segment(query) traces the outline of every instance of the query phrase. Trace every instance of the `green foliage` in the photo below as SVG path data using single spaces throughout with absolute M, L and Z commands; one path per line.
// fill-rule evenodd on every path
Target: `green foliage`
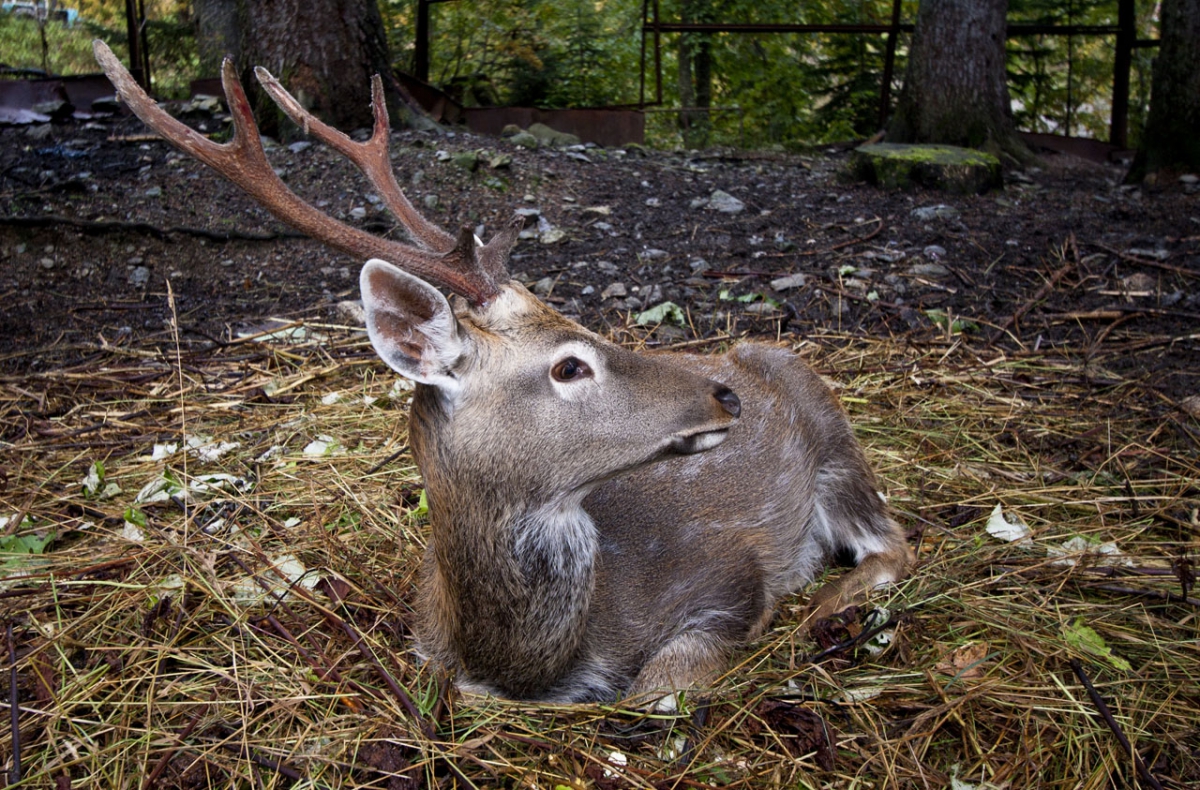
M 1109 139 L 1116 36 L 1059 36 L 1039 35 L 1010 38 L 1007 44 L 1009 85 L 1018 129 L 1030 131 Z M 1118 0 L 1010 0 L 1009 22 L 1066 25 L 1115 26 L 1118 21 Z M 1138 49 L 1134 53 L 1130 84 L 1129 143 L 1136 147 L 1148 108 L 1152 50 Z M 1150 0 L 1135 0 L 1138 39 L 1157 37 L 1156 4 Z
M 100 37 L 110 44 L 121 58 L 127 57 L 123 51 L 124 42 L 116 43 L 113 31 L 89 22 L 81 22 L 69 28 L 57 21 L 50 21 L 42 25 L 30 17 L 0 13 L 0 61 L 7 67 L 43 71 L 51 75 L 91 73 L 99 71 L 92 53 L 92 39 Z
M 98 38 L 106 42 L 123 62 L 128 61 L 128 43 L 123 17 L 90 14 L 101 9 L 82 5 L 81 14 L 89 14 L 70 27 L 53 20 L 40 25 L 34 18 L 0 13 L 0 57 L 6 67 L 42 71 L 52 75 L 70 75 L 96 73 L 100 70 L 93 55 L 92 42 Z M 156 92 L 162 95 L 178 97 L 187 95 L 189 81 L 198 75 L 199 64 L 193 29 L 184 8 L 160 17 L 148 19 L 146 27 L 151 56 L 151 72 Z

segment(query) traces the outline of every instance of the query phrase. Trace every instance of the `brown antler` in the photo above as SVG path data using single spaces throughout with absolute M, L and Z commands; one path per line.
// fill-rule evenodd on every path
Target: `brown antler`
M 297 124 L 351 160 L 365 175 L 420 248 L 381 238 L 337 221 L 305 202 L 284 184 L 267 161 L 250 107 L 230 59 L 223 63 L 222 80 L 234 127 L 233 139 L 225 144 L 216 144 L 167 114 L 141 89 L 103 41 L 94 41 L 94 55 L 126 104 L 147 125 L 184 152 L 205 163 L 247 192 L 273 215 L 307 235 L 358 258 L 380 257 L 419 277 L 461 295 L 477 306 L 489 302 L 507 279 L 507 259 L 520 231 L 519 219 L 495 235 L 487 245 L 478 246 L 471 231 L 465 227 L 456 239 L 419 215 L 401 191 L 391 168 L 388 150 L 389 127 L 380 78 L 373 79 L 374 133 L 367 143 L 357 143 L 310 115 L 265 69 L 255 69 L 260 82 L 276 102 Z

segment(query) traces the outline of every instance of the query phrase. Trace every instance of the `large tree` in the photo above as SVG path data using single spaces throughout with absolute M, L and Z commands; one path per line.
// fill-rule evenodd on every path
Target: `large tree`
M 375 73 L 385 74 L 385 86 L 391 93 L 394 89 L 386 37 L 376 0 L 197 0 L 195 7 L 201 52 L 213 61 L 226 53 L 234 57 L 254 100 L 264 132 L 272 133 L 280 117 L 272 103 L 257 89 L 249 71 L 258 64 L 272 72 L 307 108 L 338 128 L 349 129 L 371 125 L 370 78 Z M 393 101 L 393 109 L 403 106 Z
M 1139 180 L 1148 175 L 1156 177 L 1159 172 L 1200 172 L 1200 0 L 1162 0 L 1160 23 L 1160 48 L 1153 66 L 1150 109 L 1139 152 L 1130 173 L 1131 179 Z
M 889 142 L 939 143 L 1003 151 L 1023 160 L 1030 155 L 1015 130 L 1006 78 L 1005 41 L 1008 0 L 920 0 L 905 79 L 896 110 L 888 129 Z

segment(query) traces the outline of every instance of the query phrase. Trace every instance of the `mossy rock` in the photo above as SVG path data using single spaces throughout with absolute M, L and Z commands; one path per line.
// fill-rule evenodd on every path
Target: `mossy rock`
M 886 188 L 912 189 L 918 186 L 961 194 L 976 194 L 1002 186 L 1001 164 L 995 156 L 977 150 L 945 145 L 914 145 L 886 143 L 864 145 L 852 152 L 849 163 L 850 174 L 853 178 Z
M 580 144 L 580 138 L 575 135 L 558 131 L 542 123 L 534 123 L 528 128 L 528 132 L 538 139 L 540 143 L 558 147 L 562 147 Z

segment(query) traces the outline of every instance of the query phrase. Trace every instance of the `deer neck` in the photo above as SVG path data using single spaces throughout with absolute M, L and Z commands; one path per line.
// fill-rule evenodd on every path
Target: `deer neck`
M 469 680 L 489 690 L 527 699 L 550 694 L 553 686 L 577 660 L 583 645 L 594 585 L 597 539 L 594 523 L 582 507 L 585 490 L 540 499 L 525 486 L 508 484 L 494 469 L 457 469 L 444 464 L 424 464 L 418 452 L 429 500 L 431 528 L 429 564 L 423 594 L 426 604 L 424 641 L 430 651 L 464 670 Z M 414 442 L 414 452 L 424 443 Z

